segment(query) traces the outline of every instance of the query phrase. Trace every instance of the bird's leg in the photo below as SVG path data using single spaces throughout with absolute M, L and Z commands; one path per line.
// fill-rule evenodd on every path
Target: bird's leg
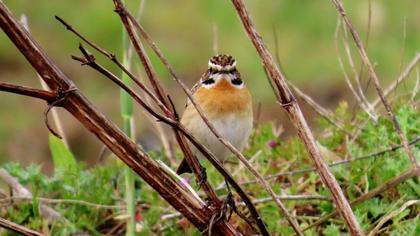
M 199 190 L 206 181 L 207 181 L 207 177 L 206 168 L 204 167 L 200 164 L 200 172 L 198 181 L 197 182 Z
M 223 209 L 221 211 L 227 212 L 227 207 L 228 205 L 231 210 L 227 217 L 227 221 L 229 221 L 234 211 L 240 218 L 241 218 L 247 222 L 249 226 L 253 228 L 254 232 L 258 232 L 254 226 L 253 222 L 248 219 L 244 214 L 240 212 L 236 206 L 235 199 L 234 201 L 233 195 L 231 191 L 230 187 L 228 183 L 225 178 L 225 182 L 227 189 L 228 193 L 224 201 L 223 205 L 221 209 Z
M 225 204 L 230 207 L 231 210 L 229 214 L 228 215 L 227 220 L 229 221 L 231 217 L 233 212 L 237 212 L 237 207 L 236 209 L 235 201 L 233 197 L 233 195 L 228 182 L 227 182 L 225 178 L 225 182 L 227 189 L 228 193 L 224 201 L 224 205 Z M 229 209 L 225 208 L 225 212 L 226 211 Z M 223 206 L 222 209 L 224 208 Z

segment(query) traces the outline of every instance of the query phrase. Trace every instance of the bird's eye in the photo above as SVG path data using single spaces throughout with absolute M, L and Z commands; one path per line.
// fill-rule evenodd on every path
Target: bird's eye
M 234 79 L 231 81 L 233 85 L 241 85 L 243 83 L 242 80 L 238 79 Z
M 215 82 L 214 79 L 206 79 L 208 80 L 204 80 L 202 83 L 206 85 L 209 85 L 214 83 Z

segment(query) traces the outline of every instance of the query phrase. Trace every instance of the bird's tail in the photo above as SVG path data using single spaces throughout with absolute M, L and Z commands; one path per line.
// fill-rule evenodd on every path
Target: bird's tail
M 192 173 L 192 171 L 185 158 L 184 158 L 180 164 L 176 172 L 179 176 L 180 175 L 184 173 Z

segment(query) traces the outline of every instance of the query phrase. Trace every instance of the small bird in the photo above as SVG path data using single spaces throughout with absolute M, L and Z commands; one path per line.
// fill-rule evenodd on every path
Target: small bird
M 220 135 L 232 143 L 232 145 L 241 151 L 246 145 L 252 129 L 253 120 L 252 103 L 252 99 L 250 94 L 242 79 L 240 74 L 236 68 L 236 61 L 232 56 L 226 55 L 217 55 L 210 58 L 208 64 L 208 68 L 199 81 L 192 89 L 194 99 L 202 109 L 208 119 L 214 126 Z M 188 102 L 185 110 L 182 116 L 181 121 L 185 128 L 215 155 L 215 157 L 223 163 L 231 153 L 215 136 L 204 122 L 192 103 Z M 180 174 L 192 171 L 184 158 L 178 169 L 176 174 Z M 192 145 L 190 145 L 193 154 L 202 159 L 203 155 Z

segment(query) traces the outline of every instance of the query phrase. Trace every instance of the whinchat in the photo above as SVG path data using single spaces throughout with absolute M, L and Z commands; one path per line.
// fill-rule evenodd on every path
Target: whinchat
M 224 55 L 217 55 L 209 59 L 208 68 L 199 81 L 192 89 L 193 98 L 202 109 L 205 115 L 214 126 L 220 135 L 232 143 L 232 145 L 241 151 L 246 145 L 252 129 L 253 120 L 252 103 L 252 99 L 250 94 L 242 79 L 240 74 L 236 68 L 236 61 L 232 56 Z M 188 102 L 185 110 L 181 118 L 181 122 L 187 130 L 191 132 L 194 137 L 205 146 L 223 163 L 230 154 L 230 152 L 215 136 L 204 122 L 192 103 Z M 176 173 L 180 174 L 191 171 L 184 158 Z M 192 145 L 190 145 L 192 151 L 199 159 L 203 158 L 202 154 Z

